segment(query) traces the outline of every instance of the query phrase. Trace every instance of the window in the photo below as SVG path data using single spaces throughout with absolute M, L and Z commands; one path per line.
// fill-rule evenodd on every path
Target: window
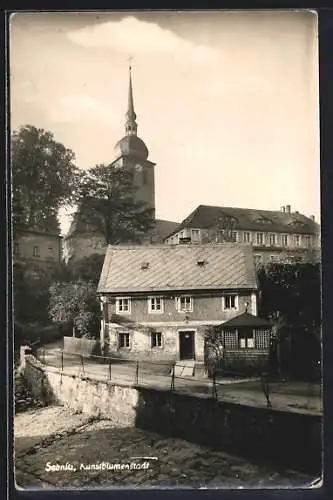
M 239 346 L 240 349 L 253 348 L 255 347 L 254 336 L 253 330 L 244 330 L 246 331 L 242 331 L 238 332 L 238 336 Z
M 249 243 L 250 241 L 250 233 L 248 232 L 244 232 L 243 235 L 243 240 L 245 243 Z
M 263 245 L 263 233 L 257 233 L 256 236 L 257 245 Z
M 231 233 L 231 239 L 232 241 L 237 242 L 237 232 L 233 231 Z
M 305 236 L 305 244 L 306 248 L 310 248 L 311 246 L 311 236 Z
M 270 234 L 269 240 L 270 242 L 270 246 L 275 246 L 276 244 L 276 234 L 272 234 L 274 233 Z
M 14 255 L 19 255 L 19 251 L 20 251 L 19 247 L 19 243 L 14 243 Z
M 38 246 L 34 246 L 33 249 L 33 256 L 36 257 L 40 257 L 40 250 Z
M 260 254 L 255 254 L 254 257 L 255 264 L 259 264 L 263 263 L 263 256 Z
M 130 298 L 117 298 L 116 301 L 116 312 L 119 313 L 128 313 L 128 315 L 131 311 L 131 303 Z
M 152 332 L 151 335 L 151 348 L 162 347 L 162 333 L 160 332 Z
M 163 298 L 159 297 L 149 297 L 148 300 L 148 312 L 151 313 L 162 313 L 163 311 Z
M 294 238 L 294 245 L 297 247 L 301 246 L 300 245 L 300 237 L 299 235 L 295 235 Z
M 281 238 L 282 246 L 286 247 L 287 245 L 288 247 L 288 235 L 282 235 Z
M 184 296 L 182 297 L 177 297 L 176 300 L 176 305 L 178 312 L 189 312 L 193 311 L 193 302 L 192 297 Z
M 192 241 L 195 242 L 199 242 L 200 238 L 200 230 L 194 229 L 191 230 Z
M 121 348 L 129 348 L 130 346 L 130 334 L 128 333 L 120 332 L 122 333 L 118 333 L 118 347 Z
M 216 234 L 215 239 L 217 243 L 219 243 L 223 241 L 224 237 L 224 232 L 222 230 L 218 230 L 217 232 L 216 230 Z
M 223 310 L 238 310 L 238 296 L 233 294 L 227 294 L 222 297 L 222 306 Z

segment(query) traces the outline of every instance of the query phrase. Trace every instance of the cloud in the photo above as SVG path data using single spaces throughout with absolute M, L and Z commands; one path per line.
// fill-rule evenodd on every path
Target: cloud
M 106 107 L 102 103 L 87 95 L 81 94 L 77 95 L 71 95 L 59 98 L 55 106 L 50 107 L 50 117 L 53 122 L 72 122 L 82 120 L 94 120 L 112 122 L 114 121 L 112 115 Z
M 161 28 L 158 24 L 139 20 L 131 16 L 123 19 L 117 22 L 109 22 L 81 29 L 67 33 L 68 38 L 73 42 L 87 48 L 109 48 L 133 55 L 145 54 L 158 55 L 170 55 L 176 58 L 186 58 L 191 61 L 200 63 L 215 62 L 218 57 L 217 51 L 213 48 L 200 44 L 194 43 L 179 36 L 170 30 Z

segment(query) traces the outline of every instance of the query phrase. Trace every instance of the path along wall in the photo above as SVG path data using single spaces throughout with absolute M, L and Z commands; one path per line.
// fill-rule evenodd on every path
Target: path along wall
M 110 420 L 121 427 L 134 426 L 168 436 L 175 436 L 210 447 L 251 458 L 275 461 L 287 467 L 302 471 L 317 473 L 321 472 L 321 417 L 236 404 L 191 396 L 179 393 L 154 389 L 116 384 L 110 382 L 94 380 L 80 375 L 73 376 L 52 367 L 45 367 L 31 355 L 26 355 L 22 363 L 22 372 L 29 383 L 35 396 L 42 397 L 46 402 L 67 405 L 76 410 Z

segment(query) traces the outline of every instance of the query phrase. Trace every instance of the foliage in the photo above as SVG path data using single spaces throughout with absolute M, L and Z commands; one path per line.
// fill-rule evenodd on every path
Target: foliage
M 228 215 L 224 215 L 216 219 L 216 226 L 218 231 L 217 236 L 218 241 L 221 242 L 234 242 L 235 240 L 233 234 L 233 232 L 235 224 L 235 219 L 232 217 Z
M 259 268 L 258 273 L 259 288 L 261 293 L 260 306 L 260 315 L 272 318 L 281 325 L 285 324 L 310 328 L 319 328 L 321 321 L 321 303 L 320 264 L 302 263 L 289 264 L 279 263 L 272 263 L 267 266 Z
M 27 263 L 15 263 L 13 267 L 13 295 L 15 320 L 28 324 L 35 323 L 44 324 L 48 324 L 48 316 L 47 311 L 49 296 L 49 287 L 55 277 L 55 271 L 45 270 Z
M 119 168 L 115 166 L 97 165 L 96 167 L 89 169 L 82 179 L 79 195 L 79 209 L 76 216 L 81 223 L 88 223 L 96 228 L 104 236 L 106 244 L 115 244 L 127 242 L 140 243 L 143 237 L 153 227 L 153 210 L 144 203 L 135 200 L 135 194 L 136 188 L 133 182 L 132 173 L 124 168 Z
M 105 256 L 104 254 L 93 254 L 87 257 L 86 257 L 79 260 L 69 261 L 67 267 L 68 275 L 71 281 L 90 281 L 96 284 L 98 284 L 102 268 Z
M 204 337 L 205 353 L 205 367 L 209 376 L 211 376 L 217 367 L 221 367 L 223 363 L 223 356 L 224 352 L 222 338 L 222 331 L 220 327 L 212 326 L 206 329 Z
M 14 229 L 20 225 L 24 227 L 33 227 L 38 229 L 58 232 L 60 227 L 57 218 L 58 209 L 63 205 L 73 202 L 80 177 L 79 171 L 74 164 L 74 153 L 59 142 L 55 141 L 52 133 L 27 124 L 13 133 L 11 149 L 13 203 L 13 213 Z
M 55 283 L 50 287 L 50 293 L 49 314 L 52 321 L 59 325 L 70 324 L 80 336 L 90 334 L 97 335 L 99 330 L 99 323 L 100 315 L 99 304 L 96 295 L 96 285 L 91 282 L 77 281 L 79 282 Z

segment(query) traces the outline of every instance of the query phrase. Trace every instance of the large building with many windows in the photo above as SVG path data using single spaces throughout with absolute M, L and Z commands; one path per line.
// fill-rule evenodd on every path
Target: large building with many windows
M 166 237 L 164 241 L 168 244 L 191 243 L 196 244 L 200 243 L 230 241 L 249 245 L 253 247 L 255 260 L 257 264 L 277 261 L 290 262 L 320 261 L 320 227 L 313 217 L 308 217 L 296 211 L 291 211 L 291 205 L 284 206 L 278 211 L 228 207 L 222 207 L 199 205 L 191 214 L 182 221 L 177 228 Z

